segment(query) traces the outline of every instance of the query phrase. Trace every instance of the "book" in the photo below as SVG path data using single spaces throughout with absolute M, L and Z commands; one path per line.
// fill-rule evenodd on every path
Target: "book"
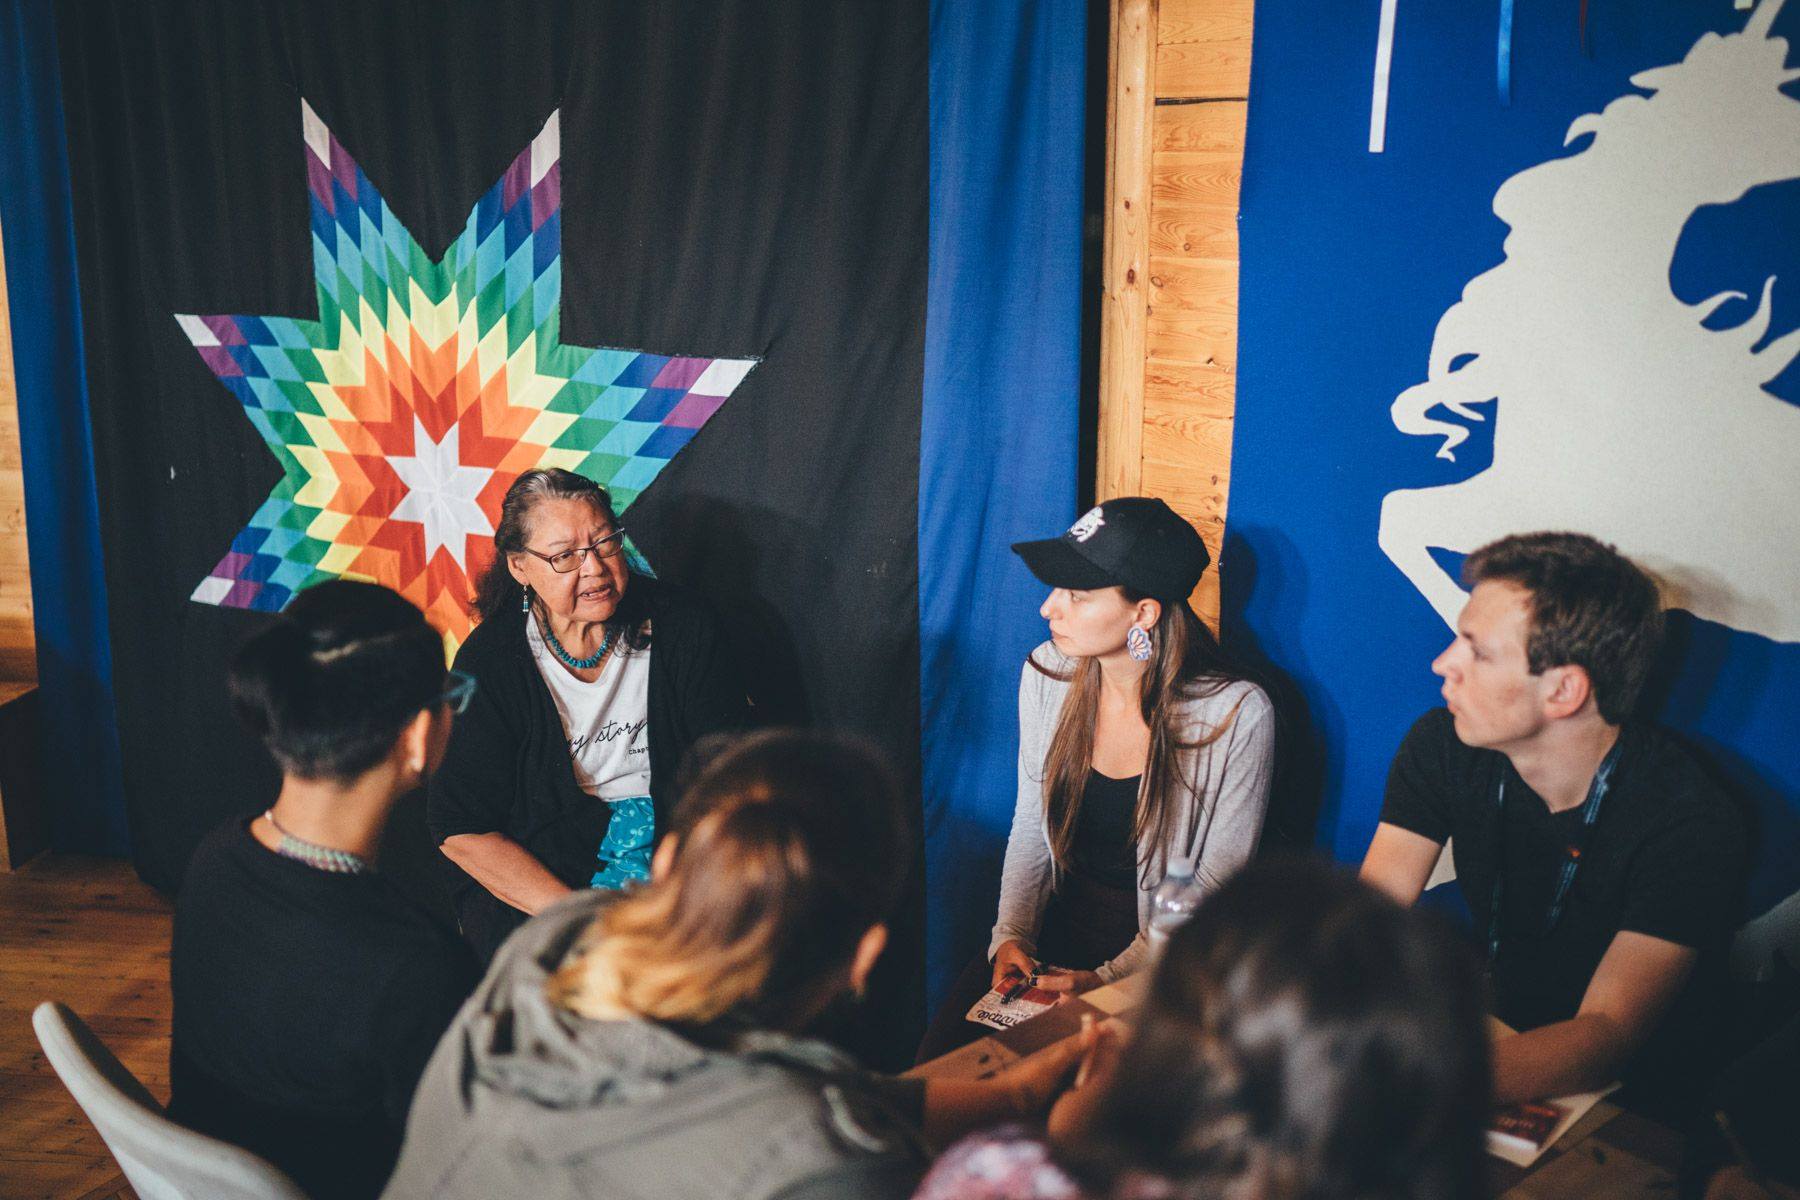
M 1520 1167 L 1529 1167 L 1562 1138 L 1608 1094 L 1620 1085 L 1616 1083 L 1604 1089 L 1541 1101 L 1520 1103 L 1504 1107 L 1495 1113 L 1486 1132 L 1486 1149 L 1489 1154 Z
M 1530 1154 L 1535 1158 L 1549 1143 L 1552 1136 L 1569 1111 L 1557 1104 L 1546 1102 L 1521 1102 L 1498 1109 L 1492 1116 L 1487 1131 L 1490 1146 L 1497 1145 L 1521 1154 Z
M 1600 1090 L 1539 1101 L 1514 1104 L 1496 1111 L 1486 1132 L 1486 1149 L 1489 1154 L 1520 1167 L 1529 1167 L 1591 1111 L 1599 1101 L 1621 1085 L 1616 1082 Z M 1490 1037 L 1497 1042 L 1516 1033 L 1509 1026 L 1490 1015 L 1487 1020 Z
M 1061 994 L 1034 987 L 1027 987 L 1007 998 L 1015 985 L 1009 984 L 1001 988 L 991 989 L 973 1005 L 966 1015 L 966 1020 L 992 1028 L 1003 1030 L 1013 1028 L 1055 1006 Z

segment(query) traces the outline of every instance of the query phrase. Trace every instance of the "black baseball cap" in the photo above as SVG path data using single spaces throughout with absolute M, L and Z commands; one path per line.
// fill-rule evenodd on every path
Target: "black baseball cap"
M 1109 500 L 1085 514 L 1058 538 L 1015 543 L 1012 547 L 1039 580 L 1050 587 L 1089 590 L 1111 586 L 1123 586 L 1165 602 L 1184 600 L 1192 593 L 1211 557 L 1197 531 L 1159 498 L 1125 497 Z

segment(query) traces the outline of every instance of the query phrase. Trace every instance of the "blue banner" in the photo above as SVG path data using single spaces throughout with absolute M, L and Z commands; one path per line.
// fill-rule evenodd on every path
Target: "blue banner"
M 0 11 L 0 227 L 3 231 L 29 537 L 31 584 L 44 724 L 45 793 L 53 847 L 62 851 L 123 854 L 128 845 L 113 691 L 106 581 L 101 563 L 83 342 L 54 13 L 49 0 L 25 0 Z
M 999 871 L 1016 788 L 1017 687 L 1024 656 L 1047 635 L 1037 612 L 1044 591 L 1009 550 L 1011 542 L 1055 533 L 1075 515 L 1086 6 L 1077 0 L 997 4 L 976 0 L 937 0 L 931 8 L 929 269 L 919 483 L 920 692 L 927 891 L 927 989 L 933 1003 L 993 926 Z
M 1496 8 L 1398 0 L 1382 152 L 1369 152 L 1379 9 L 1377 3 L 1258 5 L 1242 205 L 1241 354 L 1226 573 L 1227 626 L 1292 678 L 1303 695 L 1324 780 L 1316 837 L 1340 859 L 1359 860 L 1377 822 L 1387 767 L 1405 729 L 1440 697 L 1428 664 L 1450 639 L 1462 555 L 1508 531 L 1578 529 L 1614 543 L 1659 575 L 1674 609 L 1668 658 L 1651 696 L 1662 720 L 1689 737 L 1754 808 L 1761 838 L 1750 903 L 1759 912 L 1800 885 L 1800 556 L 1800 338 L 1800 100 L 1791 93 L 1800 5 L 1768 0 L 1745 12 L 1722 0 L 1594 6 L 1585 54 L 1575 5 L 1519 5 L 1510 34 L 1510 105 L 1495 94 Z

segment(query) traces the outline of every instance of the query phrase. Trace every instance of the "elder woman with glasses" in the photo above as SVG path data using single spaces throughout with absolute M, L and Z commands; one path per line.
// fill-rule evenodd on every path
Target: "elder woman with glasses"
M 620 527 L 608 494 L 590 479 L 558 468 L 524 472 L 508 490 L 494 537 L 498 557 L 480 585 L 476 606 L 479 623 L 457 655 L 456 668 L 480 681 L 470 710 L 457 724 L 443 768 L 431 781 L 427 812 L 432 834 L 457 870 L 452 886 L 461 929 L 484 962 L 524 919 L 580 887 L 616 888 L 648 878 L 654 838 L 666 820 L 676 766 L 691 743 L 709 733 L 742 725 L 748 713 L 743 689 L 723 651 L 721 635 L 709 610 L 691 593 L 628 570 Z

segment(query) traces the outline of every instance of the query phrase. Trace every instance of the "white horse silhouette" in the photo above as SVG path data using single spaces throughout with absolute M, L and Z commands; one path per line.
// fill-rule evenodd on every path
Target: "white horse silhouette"
M 1765 283 L 1756 313 L 1734 329 L 1708 330 L 1701 322 L 1738 292 L 1687 305 L 1673 294 L 1669 273 L 1683 229 L 1698 208 L 1735 202 L 1753 187 L 1800 178 L 1800 102 L 1779 90 L 1800 73 L 1786 68 L 1787 41 L 1769 32 L 1783 0 L 1764 0 L 1739 34 L 1702 36 L 1680 63 L 1638 73 L 1630 82 L 1651 95 L 1630 94 L 1572 122 L 1564 144 L 1593 135 L 1579 152 L 1528 168 L 1503 183 L 1493 209 L 1509 228 L 1503 263 L 1474 279 L 1436 326 L 1426 382 L 1407 389 L 1392 405 L 1392 420 L 1403 433 L 1441 436 L 1444 459 L 1469 435 L 1465 426 L 1430 416 L 1439 407 L 1473 422 L 1485 419 L 1472 405 L 1497 399 L 1493 465 L 1464 482 L 1392 492 L 1383 499 L 1379 546 L 1452 628 L 1467 595 L 1431 557 L 1432 546 L 1464 553 L 1508 532 L 1574 528 L 1614 543 L 1660 577 L 1671 604 L 1717 622 L 1783 642 L 1800 642 L 1800 410 L 1764 388 L 1800 353 L 1800 330 L 1757 348 L 1769 329 L 1773 278 Z

